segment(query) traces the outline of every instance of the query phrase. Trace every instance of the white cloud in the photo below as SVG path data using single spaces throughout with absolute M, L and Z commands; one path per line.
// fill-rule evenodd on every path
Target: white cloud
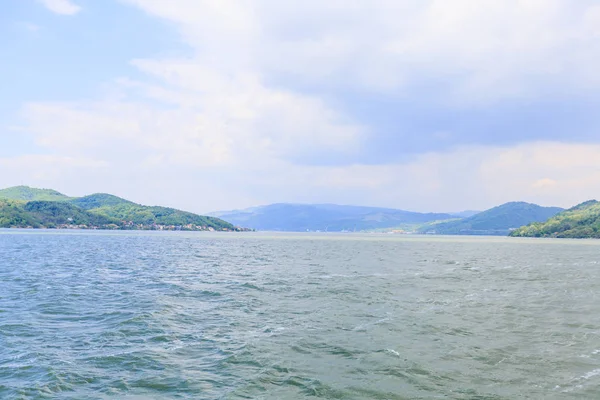
M 486 146 L 461 147 L 447 152 L 433 152 L 420 155 L 411 162 L 402 164 L 372 165 L 354 165 L 347 167 L 310 167 L 290 166 L 277 168 L 279 172 L 269 183 L 273 189 L 278 188 L 293 198 L 300 198 L 307 202 L 329 202 L 347 203 L 350 198 L 355 203 L 394 207 L 424 211 L 448 211 L 466 209 L 483 209 L 510 201 L 527 201 L 545 205 L 554 205 L 569 207 L 586 200 L 597 197 L 600 192 L 600 145 L 537 142 L 506 147 Z
M 164 162 L 194 166 L 241 166 L 249 163 L 264 164 L 277 159 L 297 159 L 316 152 L 351 153 L 357 150 L 363 135 L 363 128 L 345 120 L 321 100 L 284 91 L 266 88 L 256 81 L 231 83 L 215 80 L 204 92 L 191 81 L 183 96 L 176 90 L 125 81 L 124 87 L 140 90 L 147 95 L 173 104 L 175 108 L 164 108 L 144 102 L 124 101 L 107 101 L 75 104 L 31 103 L 24 108 L 23 115 L 28 123 L 27 130 L 35 135 L 37 144 L 67 154 L 103 154 L 117 148 L 146 157 L 147 162 Z M 185 74 L 186 68 L 177 75 Z M 175 65 L 172 70 L 180 71 Z
M 120 142 L 111 142 L 116 148 L 103 154 L 88 153 L 77 157 L 45 156 L 29 156 L 0 159 L 0 187 L 23 183 L 62 190 L 75 196 L 100 191 L 110 192 L 147 204 L 163 204 L 199 212 L 204 212 L 277 202 L 326 202 L 393 207 L 419 211 L 455 211 L 465 209 L 485 209 L 505 202 L 521 200 L 546 205 L 569 207 L 588 199 L 596 198 L 600 192 L 600 145 L 569 144 L 554 142 L 532 143 L 509 147 L 465 147 L 446 152 L 434 152 L 421 155 L 409 163 L 380 165 L 320 166 L 299 165 L 283 160 L 271 160 L 267 163 L 226 166 L 210 164 L 195 169 L 165 159 L 144 163 L 140 162 L 146 155 L 119 150 Z
M 66 15 L 74 15 L 78 13 L 82 8 L 68 0 L 37 0 L 41 3 L 48 9 L 53 12 L 57 14 Z
M 543 97 L 551 90 L 596 91 L 600 80 L 596 67 L 600 58 L 599 8 L 563 0 L 458 0 L 454 1 L 388 0 L 346 0 L 289 2 L 230 0 L 217 1 L 185 0 L 125 0 L 175 25 L 192 49 L 188 57 L 135 59 L 130 63 L 148 78 L 115 80 L 117 97 L 67 103 L 29 103 L 22 109 L 27 131 L 52 156 L 0 159 L 0 187 L 9 184 L 10 171 L 19 170 L 20 178 L 31 184 L 60 188 L 77 187 L 76 195 L 105 190 L 146 203 L 165 204 L 202 212 L 279 201 L 333 202 L 378 205 L 425 211 L 480 209 L 515 199 L 567 206 L 594 196 L 600 189 L 600 147 L 565 143 L 528 143 L 511 147 L 467 147 L 418 155 L 410 162 L 367 166 L 356 161 L 337 166 L 315 166 L 303 161 L 307 158 L 340 155 L 352 161 L 372 134 L 367 126 L 344 114 L 334 97 L 297 89 L 306 84 L 339 94 L 356 91 L 380 92 L 385 95 L 408 96 L 423 82 L 438 84 L 431 96 L 466 107 L 519 97 Z M 75 14 L 80 8 L 66 1 L 43 1 L 54 12 Z M 439 129 L 434 135 L 440 141 L 451 142 L 455 133 Z
M 418 1 L 413 0 L 331 1 L 304 0 L 292 3 L 286 2 L 232 0 L 220 2 L 182 0 L 167 2 L 156 0 L 128 0 L 150 13 L 176 23 L 186 41 L 195 48 L 202 64 L 223 71 L 251 70 L 266 75 L 278 74 L 304 82 L 327 86 L 357 87 L 369 91 L 403 92 L 424 82 L 438 82 L 438 93 L 469 104 L 494 101 L 499 99 L 544 96 L 549 91 L 576 85 L 579 92 L 600 85 L 600 75 L 595 68 L 600 60 L 600 43 L 597 39 L 598 31 L 599 6 L 587 1 L 575 3 L 567 0 L 440 0 Z
M 76 183 L 81 183 L 87 179 L 86 175 L 95 171 L 105 171 L 108 166 L 107 163 L 101 160 L 95 160 L 88 157 L 75 157 L 51 155 L 25 155 L 13 157 L 0 158 L 0 176 L 2 176 L 0 183 L 0 187 L 5 187 L 19 185 L 28 185 L 40 187 L 50 187 L 61 190 L 64 186 L 65 181 L 73 178 Z

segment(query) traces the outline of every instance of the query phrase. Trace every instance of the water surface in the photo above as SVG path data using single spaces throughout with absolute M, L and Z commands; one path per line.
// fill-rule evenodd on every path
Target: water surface
M 163 232 L 22 231 L 4 230 L 0 232 L 0 399 L 297 399 L 314 398 L 337 399 L 600 399 L 600 241 L 514 239 L 506 238 L 373 235 L 228 234 Z

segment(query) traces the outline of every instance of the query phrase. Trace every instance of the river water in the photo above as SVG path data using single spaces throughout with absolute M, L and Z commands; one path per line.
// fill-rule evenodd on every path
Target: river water
M 600 241 L 576 240 L 338 234 L 309 234 L 49 231 L 0 231 L 0 399 L 421 399 L 600 399 Z

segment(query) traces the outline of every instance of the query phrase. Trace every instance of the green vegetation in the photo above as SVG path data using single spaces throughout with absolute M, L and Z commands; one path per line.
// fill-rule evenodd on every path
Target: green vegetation
M 0 190 L 0 228 L 36 228 L 129 229 L 174 230 L 244 230 L 218 218 L 203 216 L 171 208 L 152 206 L 145 206 L 108 194 L 99 193 L 79 198 L 72 198 L 50 189 L 37 189 L 22 186 Z
M 87 212 L 79 208 L 64 202 L 54 201 L 32 201 L 28 202 L 15 200 L 10 200 L 0 199 L 0 227 L 7 228 L 13 227 L 52 228 L 63 225 L 107 227 L 112 224 L 116 229 L 118 221 L 104 216 Z
M 463 219 L 452 221 L 446 221 L 435 224 L 423 226 L 420 230 L 421 233 L 452 234 L 483 235 L 506 235 L 513 229 L 534 222 L 539 222 L 544 221 L 562 211 L 563 209 L 556 207 L 543 207 L 538 205 L 522 202 L 510 202 L 504 204 Z
M 30 226 L 35 227 L 39 227 L 39 222 L 31 214 L 27 213 L 24 209 L 25 202 L 5 199 L 0 199 L 0 227 L 10 228 L 11 227 L 25 227 Z
M 69 200 L 70 203 L 83 209 L 88 210 L 97 209 L 103 207 L 110 207 L 124 205 L 136 205 L 132 202 L 113 195 L 101 193 L 94 194 L 78 198 L 74 198 Z
M 119 224 L 119 221 L 101 214 L 91 213 L 73 205 L 65 202 L 49 201 L 31 201 L 24 204 L 24 211 L 28 213 L 38 222 L 39 226 L 43 226 L 49 228 L 55 228 L 62 225 L 70 225 L 90 227 L 90 226 L 103 227 L 107 227 L 113 224 L 115 229 Z
M 154 206 L 150 207 L 132 203 L 128 204 L 120 204 L 112 206 L 102 206 L 88 211 L 108 216 L 124 222 L 130 225 L 135 224 L 151 225 L 155 224 L 160 225 L 173 225 L 177 226 L 194 225 L 209 227 L 219 230 L 223 228 L 233 229 L 233 225 L 217 218 L 201 216 L 191 213 L 170 208 Z
M 0 189 L 0 198 L 13 200 L 34 201 L 58 201 L 69 200 L 70 197 L 51 189 L 39 189 L 26 186 L 16 186 L 4 189 Z
M 510 236 L 519 237 L 544 237 L 567 238 L 600 238 L 600 202 L 594 200 L 590 200 L 558 214 L 542 223 L 538 222 L 524 226 L 511 232 Z

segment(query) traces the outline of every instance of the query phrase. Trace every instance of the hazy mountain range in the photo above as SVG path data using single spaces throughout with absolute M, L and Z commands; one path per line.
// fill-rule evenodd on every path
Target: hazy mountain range
M 110 194 L 98 193 L 82 197 L 70 197 L 51 189 L 38 189 L 25 186 L 18 186 L 0 190 L 0 227 L 67 228 L 140 229 L 234 230 L 291 231 L 301 232 L 390 231 L 417 233 L 472 235 L 506 235 L 511 232 L 515 236 L 586 237 L 600 237 L 600 204 L 594 200 L 582 204 L 566 211 L 558 207 L 546 207 L 524 202 L 509 202 L 482 212 L 468 211 L 445 213 L 422 213 L 390 208 L 327 204 L 299 204 L 281 203 L 230 211 L 215 212 L 205 216 L 166 207 L 142 205 Z
M 233 224 L 259 230 L 280 231 L 355 231 L 393 229 L 422 233 L 457 234 L 488 234 L 505 235 L 512 229 L 537 221 L 543 221 L 563 210 L 556 207 L 544 207 L 522 202 L 512 202 L 483 212 L 467 211 L 460 213 L 421 213 L 395 209 L 326 204 L 275 204 L 250 208 L 242 210 L 215 212 L 209 215 L 217 216 Z
M 250 227 L 258 230 L 281 231 L 360 231 L 388 227 L 395 227 L 410 224 L 421 224 L 435 221 L 451 219 L 453 215 L 442 213 L 420 213 L 394 209 L 357 206 L 326 204 L 287 204 L 281 203 L 235 211 L 212 213 L 208 215 L 217 216 L 235 225 Z

